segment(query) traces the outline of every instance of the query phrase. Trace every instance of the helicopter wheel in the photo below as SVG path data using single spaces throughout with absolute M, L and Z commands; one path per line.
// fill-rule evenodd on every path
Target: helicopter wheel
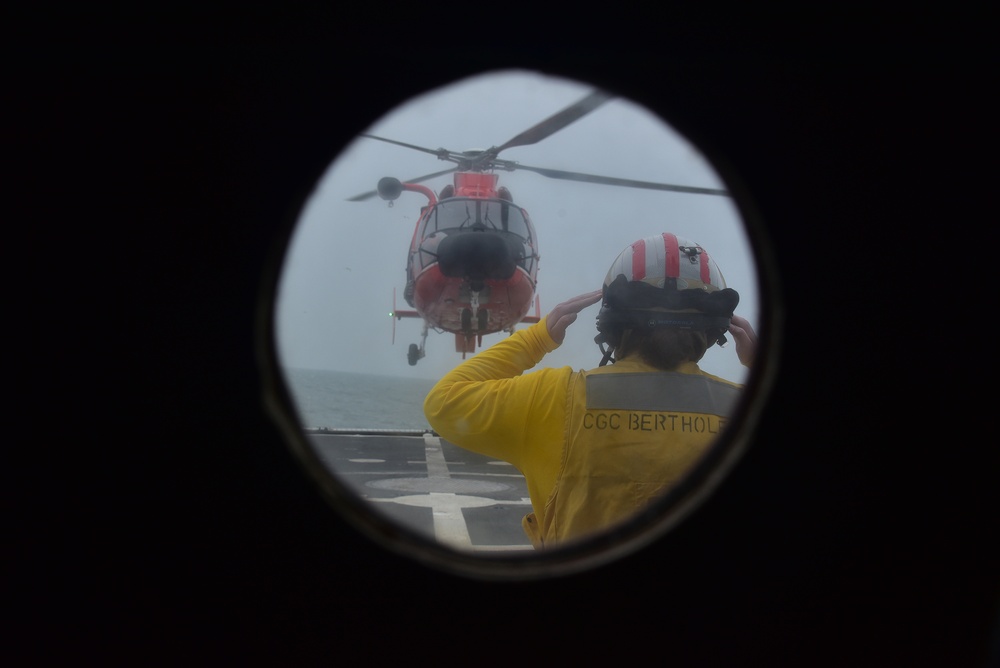
M 487 329 L 489 314 L 487 309 L 483 308 L 478 311 L 477 316 L 478 331 L 481 332 L 485 331 Z
M 466 308 L 462 310 L 461 319 L 462 329 L 465 333 L 471 331 L 472 313 L 470 309 Z
M 410 344 L 407 357 L 410 366 L 415 366 L 419 358 L 419 349 L 416 343 Z

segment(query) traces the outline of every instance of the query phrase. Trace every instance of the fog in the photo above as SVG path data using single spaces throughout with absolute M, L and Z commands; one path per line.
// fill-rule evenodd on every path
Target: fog
M 377 197 L 354 203 L 347 199 L 373 189 L 380 178 L 391 175 L 404 181 L 454 166 L 429 154 L 359 136 L 340 156 L 331 156 L 331 166 L 315 188 L 299 220 L 285 260 L 275 315 L 279 359 L 285 366 L 436 379 L 463 360 L 450 333 L 429 332 L 425 357 L 412 367 L 406 360 L 407 345 L 420 342 L 421 320 L 390 318 L 394 296 L 397 308 L 410 309 L 402 298 L 407 254 L 424 196 L 405 192 L 391 205 Z M 543 314 L 571 296 L 599 288 L 615 256 L 636 239 L 667 231 L 700 243 L 717 262 L 729 285 L 740 293 L 739 313 L 756 325 L 758 312 L 756 271 L 749 242 L 735 206 L 729 197 L 636 189 L 553 179 L 528 171 L 501 172 L 498 184 L 510 189 L 515 203 L 527 211 L 536 228 L 540 258 L 537 289 Z M 469 150 L 498 146 L 586 95 L 592 86 L 526 72 L 507 72 L 468 79 L 411 100 L 374 122 L 366 132 L 430 149 Z M 535 145 L 507 149 L 499 157 L 527 165 L 663 183 L 712 188 L 727 187 L 703 156 L 660 118 L 628 100 L 615 98 Z M 602 354 L 593 340 L 599 304 L 586 309 L 568 332 L 563 346 L 543 359 L 542 366 L 596 367 Z M 746 376 L 732 344 L 710 349 L 700 364 L 706 371 L 741 383 Z M 437 192 L 453 178 L 449 173 L 422 183 Z M 506 332 L 483 336 L 483 348 L 507 336 Z

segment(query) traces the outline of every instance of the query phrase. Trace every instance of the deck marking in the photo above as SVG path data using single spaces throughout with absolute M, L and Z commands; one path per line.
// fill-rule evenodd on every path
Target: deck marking
M 498 552 L 521 551 L 534 551 L 533 546 L 529 544 L 527 545 L 518 544 L 516 545 L 475 545 L 472 549 L 476 552 Z
M 472 542 L 462 510 L 463 504 L 476 497 L 460 497 L 453 493 L 443 493 L 431 492 L 429 496 L 435 502 L 432 508 L 433 527 L 436 539 L 445 544 L 449 544 L 459 547 L 472 547 Z M 425 454 L 429 479 L 450 479 L 450 473 L 444 456 L 440 438 L 426 433 L 422 436 L 425 444 Z M 488 500 L 476 500 L 472 503 L 482 504 L 488 503 Z
M 428 473 L 428 477 L 432 479 L 437 478 L 447 479 L 451 476 L 442 450 L 440 439 L 429 434 L 424 434 L 423 438 L 425 445 L 425 456 Z
M 468 473 L 461 473 L 454 479 L 444 454 L 440 438 L 424 432 L 425 460 L 411 462 L 415 464 L 425 464 L 427 468 L 427 478 L 423 480 L 412 478 L 385 479 L 366 482 L 366 486 L 381 489 L 407 490 L 417 493 L 391 498 L 364 498 L 371 503 L 397 503 L 403 505 L 429 508 L 432 512 L 434 538 L 445 545 L 466 550 L 481 551 L 495 551 L 532 550 L 531 545 L 473 545 L 462 509 L 500 505 L 530 505 L 530 499 L 523 497 L 519 500 L 502 500 L 459 493 L 463 491 L 481 490 L 485 493 L 501 491 L 490 486 L 508 488 L 506 484 L 467 480 Z M 418 492 L 424 483 L 432 484 L 437 481 L 438 489 L 451 487 L 457 491 L 447 492 L 432 491 L 425 493 Z M 518 474 L 496 473 L 479 473 L 475 475 L 497 478 L 522 477 Z M 383 463 L 387 460 L 374 460 L 354 459 L 354 463 Z M 508 462 L 491 461 L 487 464 L 511 466 Z
M 483 549 L 483 546 L 473 546 L 462 509 L 467 508 L 484 507 L 501 504 L 515 505 L 519 502 L 506 502 L 482 497 L 438 492 L 431 492 L 427 494 L 422 494 L 383 499 L 369 499 L 372 501 L 398 503 L 404 505 L 431 508 L 435 539 L 443 544 L 458 548 Z M 494 550 L 523 548 L 504 547 L 496 546 Z M 522 499 L 520 504 L 530 504 L 530 500 Z
M 433 492 L 471 494 L 487 494 L 500 492 L 511 489 L 510 485 L 504 482 L 480 480 L 471 480 L 467 478 L 454 478 L 401 477 L 399 478 L 389 478 L 369 481 L 363 484 L 368 488 L 414 493 L 421 492 L 428 493 Z

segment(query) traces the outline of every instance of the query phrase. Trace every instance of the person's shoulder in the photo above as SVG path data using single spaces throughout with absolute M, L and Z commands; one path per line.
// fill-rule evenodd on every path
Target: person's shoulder
M 521 377 L 531 376 L 535 380 L 554 381 L 558 379 L 568 379 L 577 374 L 585 373 L 584 372 L 575 370 L 571 367 L 567 366 L 561 367 L 540 367 L 526 371 Z
M 697 373 L 709 379 L 738 389 L 743 389 L 744 385 L 704 371 L 698 368 Z
M 584 372 L 585 375 L 604 373 L 677 373 L 702 376 L 707 379 L 714 381 L 739 389 L 743 389 L 744 385 L 704 371 L 696 362 L 685 362 L 673 371 L 666 371 L 648 364 L 640 359 L 627 358 L 615 364 L 597 368 Z
M 639 358 L 629 357 L 608 365 L 597 367 L 585 371 L 579 372 L 585 375 L 602 374 L 641 373 L 656 373 L 662 371 L 646 363 Z

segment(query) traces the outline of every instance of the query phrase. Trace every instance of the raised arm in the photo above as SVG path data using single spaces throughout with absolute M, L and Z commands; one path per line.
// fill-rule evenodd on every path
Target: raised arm
M 514 334 L 461 363 L 439 381 L 424 400 L 424 411 L 430 425 L 447 440 L 472 450 L 514 461 L 521 455 L 517 451 L 524 443 L 524 432 L 529 426 L 534 430 L 562 427 L 562 421 L 549 413 L 564 410 L 563 403 L 555 394 L 564 391 L 571 369 L 543 369 L 531 374 L 521 375 L 541 361 L 545 354 L 557 348 L 565 337 L 566 330 L 582 309 L 600 299 L 600 291 L 574 298 L 558 305 L 538 323 Z

